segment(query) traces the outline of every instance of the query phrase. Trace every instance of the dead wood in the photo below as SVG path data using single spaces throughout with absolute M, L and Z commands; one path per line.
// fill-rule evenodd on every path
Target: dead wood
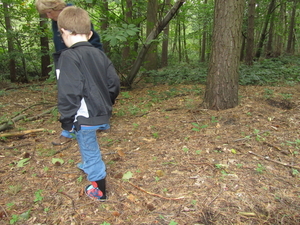
M 32 133 L 44 131 L 46 129 L 40 128 L 42 129 L 34 129 L 21 131 L 15 132 L 6 133 L 0 134 L 0 137 L 8 137 L 17 136 L 21 136 Z
M 267 156 L 263 156 L 255 153 L 251 151 L 249 151 L 249 154 L 251 154 L 259 157 L 272 162 L 288 167 L 293 168 L 300 170 L 300 167 L 287 164 L 288 163 L 284 163 L 274 160 L 271 159 Z
M 33 107 L 44 103 L 38 103 L 33 105 L 32 105 L 24 109 L 17 113 L 17 114 L 14 118 L 6 120 L 7 121 L 0 122 L 3 124 L 0 127 L 0 131 L 3 131 L 8 129 L 13 124 L 18 121 L 26 118 L 26 115 L 21 113 Z M 58 106 L 55 106 L 37 115 L 28 118 L 25 120 L 31 121 L 35 120 L 45 115 L 46 114 L 50 113 Z
M 169 198 L 162 196 L 158 194 L 152 193 L 145 190 L 140 187 L 139 187 L 128 181 L 128 183 L 139 190 L 141 190 L 141 191 L 153 196 L 154 196 L 168 200 L 179 200 L 184 199 L 183 195 L 182 197 L 174 198 Z

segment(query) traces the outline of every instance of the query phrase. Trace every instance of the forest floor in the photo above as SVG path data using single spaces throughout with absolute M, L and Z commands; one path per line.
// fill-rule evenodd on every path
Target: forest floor
M 240 86 L 239 95 L 240 104 L 235 108 L 219 111 L 205 110 L 200 107 L 205 86 L 185 85 L 168 86 L 164 85 L 146 85 L 121 93 L 114 108 L 110 131 L 97 133 L 104 161 L 107 166 L 107 180 L 108 200 L 104 202 L 93 201 L 83 194 L 83 188 L 89 184 L 84 173 L 76 167 L 77 163 L 81 161 L 76 141 L 58 147 L 52 145 L 51 141 L 58 137 L 61 130 L 57 110 L 51 110 L 56 104 L 56 84 L 37 84 L 24 87 L 2 87 L 0 99 L 0 116 L 2 125 L 9 118 L 19 117 L 11 124 L 12 129 L 2 131 L 0 139 L 0 224 L 82 224 L 151 225 L 250 224 L 300 224 L 300 111 L 300 85 L 276 87 L 256 86 Z M 22 130 L 30 133 L 18 135 Z M 27 119 L 21 119 L 24 114 Z

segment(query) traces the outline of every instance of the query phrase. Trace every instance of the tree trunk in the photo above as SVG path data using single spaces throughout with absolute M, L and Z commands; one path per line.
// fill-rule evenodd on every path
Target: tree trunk
M 100 4 L 102 13 L 104 13 L 101 16 L 102 19 L 101 30 L 106 31 L 109 26 L 109 22 L 107 13 L 109 12 L 109 9 L 107 0 L 102 0 L 102 2 Z M 105 41 L 102 38 L 101 41 L 103 45 L 103 49 L 106 54 L 109 55 L 110 49 L 109 42 Z
M 296 8 L 298 0 L 294 0 L 293 8 L 292 9 L 292 13 L 290 21 L 289 32 L 287 46 L 287 50 L 285 51 L 289 54 L 292 54 L 293 52 L 293 44 L 294 36 L 295 22 Z
M 157 0 L 148 0 L 147 13 L 147 28 L 146 35 L 148 36 L 151 32 L 155 26 L 155 25 L 157 22 L 158 3 Z M 158 69 L 158 60 L 157 47 L 157 43 L 153 42 L 154 43 L 151 43 L 148 51 L 145 57 L 145 65 L 144 65 L 147 70 L 154 70 Z
M 272 58 L 274 56 L 273 51 L 273 43 L 274 27 L 274 14 L 272 14 L 271 17 L 269 31 L 268 40 L 266 48 L 266 58 Z
M 141 49 L 140 50 L 131 70 L 127 77 L 127 82 L 131 88 L 131 86 L 136 76 L 147 52 L 149 48 L 152 41 L 152 40 L 156 39 L 161 32 L 164 28 L 174 16 L 179 9 L 183 4 L 186 0 L 178 0 L 173 6 L 164 18 L 156 24 L 156 25 L 148 36 L 145 43 Z
M 168 52 L 169 36 L 169 23 L 164 29 L 164 39 L 162 45 L 162 56 L 161 65 L 162 63 L 161 67 L 167 67 L 168 65 Z M 165 5 L 166 3 L 166 7 L 170 8 L 170 0 L 166 0 Z
M 238 105 L 238 87 L 239 75 L 240 55 L 242 30 L 243 12 L 245 4 L 245 0 L 216 0 L 215 2 L 213 35 L 212 40 L 212 49 L 209 66 L 206 89 L 203 104 L 205 108 L 216 110 L 220 110 L 232 108 Z
M 258 60 L 260 58 L 264 42 L 266 38 L 268 25 L 269 23 L 270 18 L 272 13 L 273 13 L 275 6 L 275 4 L 276 0 L 271 0 L 265 20 L 265 21 L 261 35 L 258 45 L 258 47 L 255 56 Z
M 200 60 L 201 62 L 205 62 L 206 60 L 205 61 L 206 48 L 207 32 L 207 22 L 205 19 L 203 26 L 202 40 L 201 45 L 201 51 L 200 56 L 201 54 Z M 204 3 L 203 4 L 207 5 L 207 0 L 204 0 Z
M 282 53 L 284 45 L 284 37 L 286 24 L 286 4 L 285 0 L 281 0 L 280 6 L 280 10 L 279 21 L 276 26 L 277 27 L 277 31 L 275 35 L 275 46 L 274 55 L 275 57 L 279 57 Z
M 183 49 L 185 57 L 186 62 L 189 64 L 188 50 L 186 40 L 186 27 L 184 23 L 183 23 L 182 27 L 183 25 Z
M 10 78 L 11 82 L 15 82 L 17 81 L 16 68 L 16 64 L 15 60 L 12 55 L 14 54 L 14 46 L 13 39 L 11 35 L 12 31 L 11 21 L 8 8 L 9 8 L 8 4 L 3 2 L 3 7 L 5 19 L 6 32 L 8 47 L 9 60 L 9 64 Z
M 256 0 L 249 0 L 248 11 L 248 20 L 247 35 L 246 44 L 245 63 L 248 65 L 253 65 L 253 58 L 254 40 L 254 32 L 255 12 L 255 8 Z
M 125 44 L 124 42 L 124 47 L 122 50 L 122 70 L 126 73 L 130 72 L 129 71 L 129 66 L 132 65 L 133 61 L 133 59 L 134 58 L 130 57 L 131 47 L 128 41 Z M 132 17 L 132 0 L 126 0 L 125 18 L 125 21 L 129 24 L 131 23 Z M 127 69 L 128 67 L 128 71 Z
M 41 35 L 40 39 L 41 49 L 42 56 L 41 57 L 41 77 L 42 79 L 46 79 L 49 78 L 49 73 L 51 72 L 51 68 L 49 67 L 50 63 L 49 46 L 49 41 L 47 36 Z M 47 29 L 47 23 L 45 20 L 46 16 L 44 15 L 40 15 L 40 25 L 41 33 L 44 34 Z

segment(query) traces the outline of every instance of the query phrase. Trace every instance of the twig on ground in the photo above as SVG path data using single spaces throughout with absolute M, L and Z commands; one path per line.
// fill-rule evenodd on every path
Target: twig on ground
M 169 198 L 162 196 L 161 195 L 149 192 L 139 187 L 128 181 L 128 183 L 139 190 L 148 194 L 154 196 L 168 200 L 180 200 L 184 198 L 184 196 L 176 198 Z
M 221 189 L 219 193 L 215 196 L 209 204 L 206 205 L 209 206 L 224 192 L 224 190 L 221 186 Z
M 69 148 L 72 144 L 72 143 L 71 141 L 68 145 L 55 152 L 53 155 L 55 155 Z
M 0 137 L 4 137 L 17 136 L 21 136 L 31 133 L 40 132 L 46 130 L 42 128 L 39 129 L 34 129 L 21 131 L 15 132 L 6 133 L 0 134 Z
M 18 148 L 31 145 L 31 143 L 25 143 L 25 144 L 14 146 L 1 146 L 0 148 L 2 149 L 6 149 L 6 150 Z
M 289 152 L 281 149 L 278 147 L 274 145 L 267 142 L 263 142 L 263 144 L 268 145 L 266 146 L 272 147 L 278 151 L 285 155 L 289 155 Z
M 0 205 L 7 218 L 9 218 L 9 217 L 4 207 Z
M 294 168 L 300 170 L 300 167 L 287 164 L 288 163 L 284 163 L 274 160 L 271 159 L 267 156 L 263 156 L 255 153 L 251 151 L 249 151 L 249 154 L 251 154 L 264 159 L 278 164 L 288 167 Z
M 71 199 L 73 208 L 73 210 L 77 212 L 76 209 L 74 201 L 74 199 L 69 195 L 64 192 L 57 192 L 60 193 L 66 196 L 70 199 Z

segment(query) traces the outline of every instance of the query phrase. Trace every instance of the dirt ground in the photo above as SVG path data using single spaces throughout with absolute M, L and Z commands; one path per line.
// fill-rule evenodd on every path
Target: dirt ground
M 200 107 L 205 86 L 184 85 L 170 86 L 163 85 L 138 87 L 131 91 L 123 91 L 117 101 L 111 123 L 112 127 L 109 132 L 99 132 L 98 137 L 104 160 L 107 166 L 107 186 L 109 199 L 105 202 L 94 201 L 85 196 L 83 189 L 88 183 L 85 174 L 75 166 L 81 160 L 76 141 L 56 148 L 50 142 L 61 134 L 57 111 L 53 110 L 56 104 L 56 86 L 51 84 L 43 85 L 39 84 L 26 87 L 11 88 L 3 86 L 0 98 L 0 127 L 9 118 L 16 118 L 14 122 L 10 122 L 12 128 L 0 132 L 0 191 L 0 224 L 82 224 L 151 225 L 250 224 L 300 224 L 300 135 L 299 126 L 300 86 L 276 87 L 240 87 L 240 105 L 234 108 L 222 111 L 205 110 Z M 17 135 L 22 131 L 28 134 Z

